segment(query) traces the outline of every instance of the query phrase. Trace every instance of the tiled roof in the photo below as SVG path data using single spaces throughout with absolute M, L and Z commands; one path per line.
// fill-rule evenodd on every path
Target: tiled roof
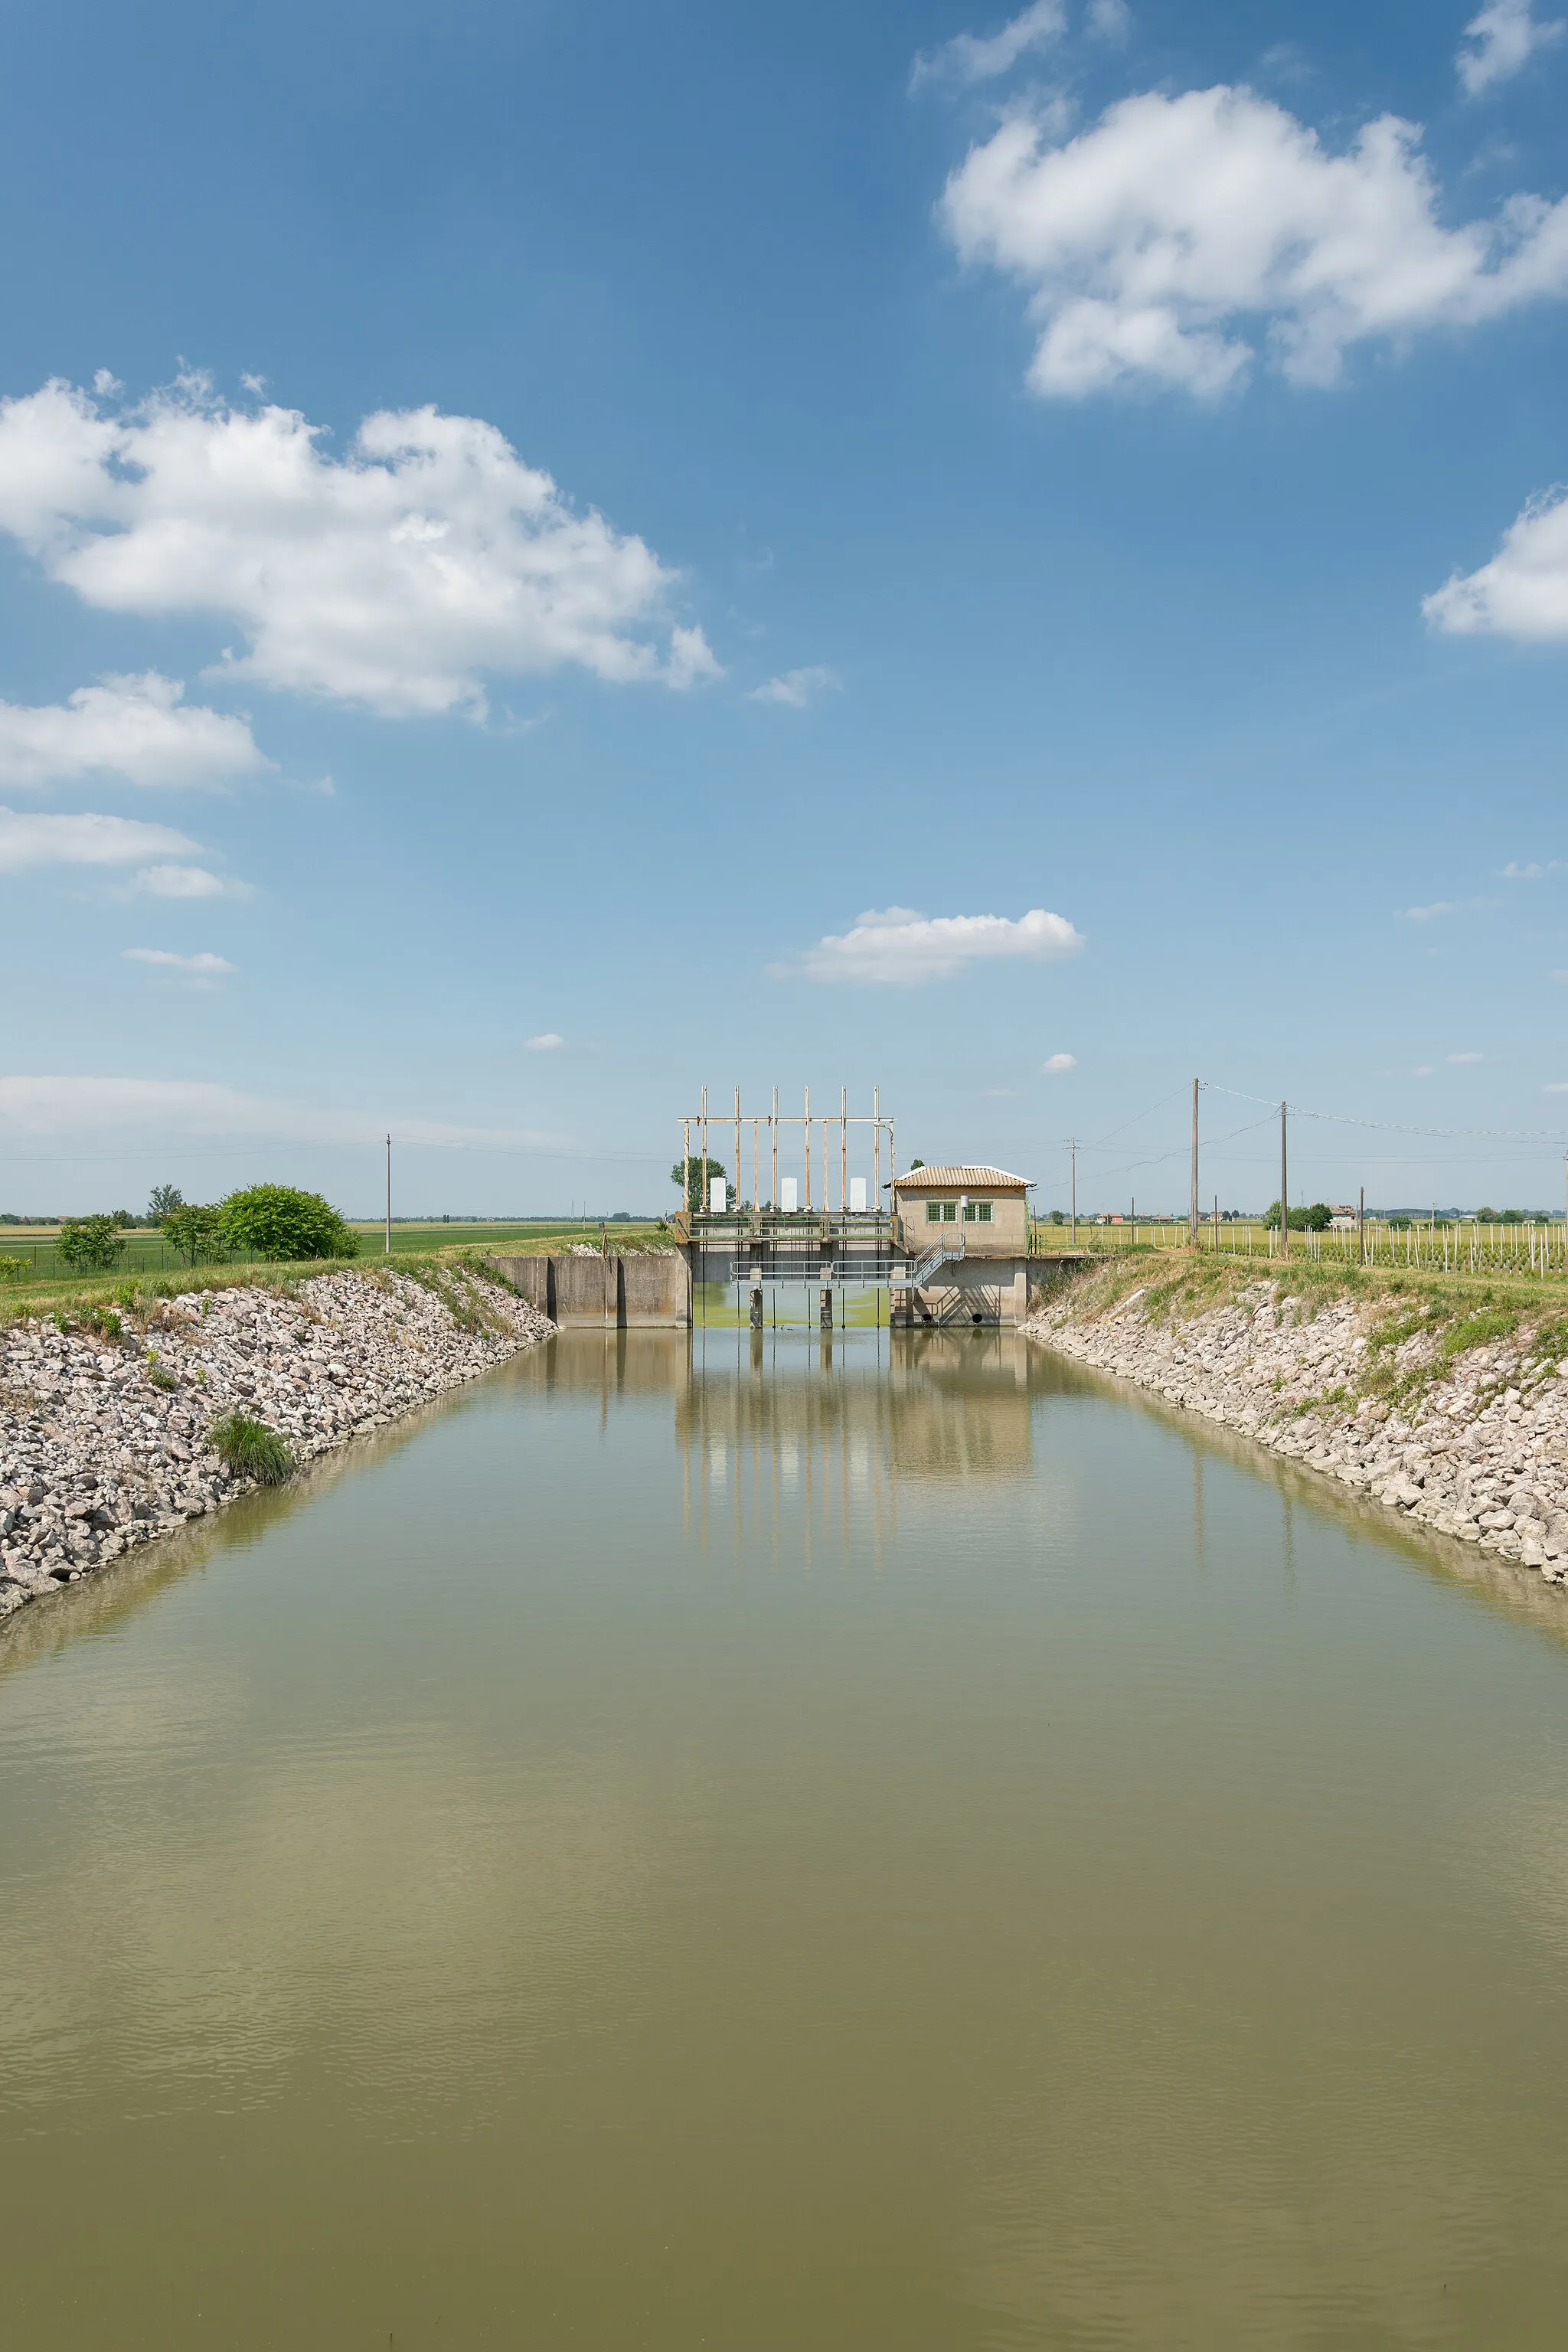
M 894 1180 L 896 1189 L 924 1190 L 928 1189 L 1024 1190 L 1034 1181 L 991 1167 L 951 1165 L 920 1167 Z

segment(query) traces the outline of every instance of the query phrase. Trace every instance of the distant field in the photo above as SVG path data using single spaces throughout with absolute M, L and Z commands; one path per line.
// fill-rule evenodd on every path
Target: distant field
M 600 1245 L 600 1222 L 558 1220 L 393 1223 L 392 1255 L 424 1254 L 448 1245 L 509 1250 L 520 1254 L 563 1249 L 578 1242 Z M 26 1270 L 20 1281 L 50 1279 L 67 1273 L 58 1255 L 58 1228 L 42 1226 L 0 1226 L 0 1257 L 21 1258 Z M 121 1277 L 145 1273 L 179 1271 L 185 1263 L 156 1230 L 132 1229 L 121 1235 L 123 1247 L 113 1272 Z M 646 1248 L 659 1238 L 654 1223 L 608 1224 L 612 1249 Z M 361 1257 L 371 1258 L 385 1254 L 384 1223 L 350 1220 L 361 1238 Z

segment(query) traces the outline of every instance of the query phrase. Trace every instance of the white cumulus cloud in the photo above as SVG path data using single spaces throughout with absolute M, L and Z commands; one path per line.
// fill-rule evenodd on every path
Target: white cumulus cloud
M 197 852 L 199 845 L 169 827 L 107 814 L 60 815 L 17 812 L 0 806 L 0 874 L 57 864 L 99 866 L 124 865 L 147 856 Z
M 1527 642 L 1553 642 L 1568 638 L 1568 491 L 1557 489 L 1528 503 L 1505 534 L 1498 554 L 1469 575 L 1458 574 L 1423 602 L 1424 614 L 1439 629 L 1449 634 L 1490 634 Z
M 224 898 L 245 898 L 254 895 L 250 886 L 240 881 L 226 879 L 203 867 L 168 863 L 160 863 L 138 871 L 132 886 L 138 894 L 180 901 Z
M 532 675 L 575 664 L 609 681 L 659 679 L 678 688 L 719 672 L 700 629 L 668 626 L 668 608 L 678 580 L 642 541 L 569 502 L 548 474 L 525 465 L 495 425 L 429 408 L 368 415 L 342 457 L 327 454 L 322 429 L 278 404 L 237 410 L 215 397 L 203 379 L 192 378 L 131 407 L 58 382 L 0 404 L 0 523 L 58 581 L 97 608 L 146 615 L 205 614 L 234 624 L 247 643 L 230 669 L 275 688 L 365 707 L 391 717 L 484 709 L 483 674 Z
M 813 980 L 910 983 L 951 977 L 973 961 L 1003 959 L 1050 961 L 1079 952 L 1085 940 L 1067 919 L 1041 908 L 1016 919 L 992 915 L 928 918 L 913 910 L 896 907 L 862 913 L 844 935 L 826 935 L 805 953 L 795 966 L 773 967 L 775 977 L 798 972 Z
M 1095 37 L 1117 44 L 1124 43 L 1130 37 L 1132 29 L 1132 13 L 1127 0 L 1089 0 L 1086 19 L 1087 29 Z
M 1059 1052 L 1050 1055 L 1041 1066 L 1043 1074 L 1051 1075 L 1063 1075 L 1078 1066 L 1077 1056 L 1069 1053 Z
M 918 55 L 910 74 L 911 91 L 934 79 L 970 85 L 1005 74 L 1025 55 L 1051 48 L 1063 37 L 1067 24 L 1066 0 L 1032 0 L 1032 4 L 992 35 L 983 37 L 963 32 L 933 50 Z
M 563 1048 L 565 1042 L 561 1033 L 546 1032 L 529 1037 L 525 1042 L 525 1049 L 531 1052 L 548 1052 Z
M 990 264 L 1022 283 L 1038 335 L 1028 380 L 1041 395 L 1076 398 L 1136 382 L 1212 397 L 1240 386 L 1262 345 L 1271 363 L 1299 385 L 1333 383 L 1349 346 L 1375 338 L 1400 342 L 1420 330 L 1474 325 L 1533 299 L 1568 290 L 1568 204 L 1517 194 L 1491 218 L 1448 228 L 1439 220 L 1438 190 L 1419 146 L 1419 127 L 1387 115 L 1369 123 L 1341 154 L 1280 107 L 1245 89 L 1223 86 L 1175 95 L 1141 94 L 1121 100 L 1075 138 L 1058 138 L 1048 116 L 1015 109 L 951 175 L 940 209 L 949 236 L 965 260 Z
M 1466 95 L 1474 98 L 1520 71 L 1532 55 L 1561 41 L 1567 27 L 1562 20 L 1539 21 L 1532 16 L 1531 0 L 1489 0 L 1466 27 L 1455 65 Z
M 146 948 L 132 948 L 123 951 L 125 959 L 196 977 L 215 976 L 234 973 L 238 967 L 216 953 L 203 951 L 187 955 L 170 950 Z
M 1450 1054 L 1446 1057 L 1447 1063 L 1452 1066 L 1480 1065 L 1486 1057 L 1479 1052 L 1468 1051 Z
M 169 1135 L 250 1138 L 374 1147 L 390 1128 L 395 1144 L 506 1151 L 558 1149 L 563 1139 L 552 1135 L 413 1118 L 401 1120 L 261 1097 L 212 1082 L 82 1076 L 0 1076 L 0 1127 L 39 1136 L 151 1127 Z
M 814 665 L 796 668 L 772 678 L 752 691 L 749 698 L 763 703 L 803 709 L 818 694 L 837 688 L 841 682 L 837 673 L 828 666 Z
M 0 785 L 30 789 L 96 775 L 140 786 L 174 787 L 213 784 L 270 768 L 244 719 L 201 706 L 184 706 L 184 685 L 151 671 L 142 676 L 107 676 L 94 685 L 79 688 L 61 705 L 23 706 L 0 702 Z
M 1458 903 L 1446 901 L 1408 908 L 1403 910 L 1406 919 L 1420 922 L 1426 922 L 1444 917 L 1458 911 Z

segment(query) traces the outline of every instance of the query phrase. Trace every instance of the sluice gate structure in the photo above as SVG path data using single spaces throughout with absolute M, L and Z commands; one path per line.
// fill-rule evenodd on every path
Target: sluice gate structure
M 688 1264 L 693 1300 L 715 1286 L 746 1292 L 752 1328 L 763 1327 L 766 1293 L 782 1286 L 815 1291 L 824 1329 L 843 1319 L 850 1288 L 886 1286 L 891 1326 L 1021 1325 L 1029 1309 L 1028 1180 L 994 1168 L 956 1164 L 898 1172 L 893 1119 L 881 1112 L 879 1088 L 869 1114 L 850 1113 L 847 1088 L 836 1111 L 813 1113 L 808 1089 L 802 1113 L 781 1112 L 776 1088 L 767 1113 L 746 1113 L 737 1087 L 731 1111 L 710 1111 L 705 1088 L 700 1109 L 681 1121 L 684 1207 L 673 1221 L 676 1243 Z

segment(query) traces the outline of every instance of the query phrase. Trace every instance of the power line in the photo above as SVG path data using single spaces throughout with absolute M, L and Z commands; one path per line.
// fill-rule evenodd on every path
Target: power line
M 1559 1148 L 1568 1145 L 1568 1132 L 1558 1130 L 1500 1130 L 1462 1128 L 1424 1127 L 1304 1108 L 1291 1103 L 1290 1113 L 1293 1118 L 1310 1118 L 1382 1131 L 1433 1138 L 1463 1138 L 1551 1144 Z M 1211 1089 L 1252 1103 L 1265 1100 L 1245 1091 L 1214 1084 Z

